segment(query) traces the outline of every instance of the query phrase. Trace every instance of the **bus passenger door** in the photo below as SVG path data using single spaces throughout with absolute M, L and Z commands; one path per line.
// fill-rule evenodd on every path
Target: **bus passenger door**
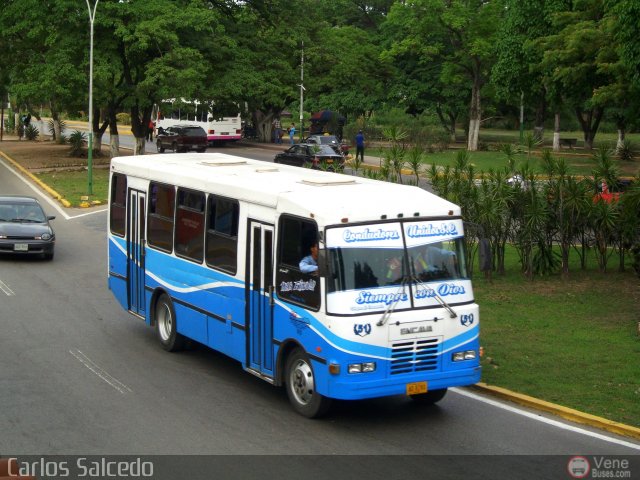
M 137 190 L 130 190 L 128 199 L 129 211 L 127 243 L 127 276 L 129 309 L 131 312 L 141 316 L 145 316 L 146 309 L 145 300 L 145 234 L 146 230 L 145 225 L 146 220 L 145 209 L 145 193 Z
M 249 305 L 248 366 L 258 372 L 269 376 L 273 375 L 273 349 L 272 345 L 273 333 L 273 297 L 274 293 L 273 280 L 274 246 L 273 248 L 274 226 L 251 221 L 249 231 L 249 258 L 248 279 L 246 285 L 248 291 Z

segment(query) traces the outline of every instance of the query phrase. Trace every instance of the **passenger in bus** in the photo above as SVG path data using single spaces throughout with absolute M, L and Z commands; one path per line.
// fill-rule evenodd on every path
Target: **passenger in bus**
M 395 256 L 386 259 L 386 274 L 385 276 L 386 284 L 394 284 L 399 283 L 403 276 L 402 267 L 402 260 L 400 256 Z
M 453 276 L 457 270 L 456 264 L 457 260 L 455 252 L 442 247 L 441 243 L 428 245 L 414 257 L 414 267 L 417 275 L 422 278 L 436 276 L 440 277 L 444 275 L 447 276 Z
M 300 261 L 299 266 L 300 270 L 304 273 L 317 274 L 318 268 L 317 262 L 318 254 L 318 243 L 314 242 L 309 248 L 310 254 L 306 256 Z

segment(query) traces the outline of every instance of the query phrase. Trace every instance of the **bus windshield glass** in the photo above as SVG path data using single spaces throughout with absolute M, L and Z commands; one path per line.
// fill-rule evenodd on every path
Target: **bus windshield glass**
M 466 272 L 462 224 L 461 220 L 433 221 L 412 221 L 342 227 L 328 229 L 326 245 L 329 271 L 327 277 L 327 313 L 343 314 L 384 311 L 392 301 L 397 308 L 436 307 L 440 305 L 435 297 L 439 296 L 449 303 L 460 303 L 472 299 L 470 283 Z

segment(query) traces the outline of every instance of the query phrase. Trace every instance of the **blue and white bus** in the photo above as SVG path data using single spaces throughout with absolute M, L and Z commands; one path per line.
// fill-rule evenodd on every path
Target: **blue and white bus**
M 170 156 L 150 155 L 113 158 L 110 169 L 108 265 L 109 287 L 123 308 L 155 328 L 162 347 L 169 351 L 180 350 L 189 338 L 240 361 L 245 370 L 277 386 L 284 386 L 295 410 L 308 418 L 325 414 L 332 399 L 352 400 L 404 394 L 417 401 L 431 404 L 443 398 L 449 387 L 474 384 L 480 380 L 479 345 L 479 316 L 465 262 L 461 208 L 420 188 L 218 154 L 182 154 Z M 316 250 L 317 271 L 303 272 L 300 260 Z

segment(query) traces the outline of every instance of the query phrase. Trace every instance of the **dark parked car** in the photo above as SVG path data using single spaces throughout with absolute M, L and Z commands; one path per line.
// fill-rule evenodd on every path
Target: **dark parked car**
M 205 152 L 208 146 L 208 140 L 206 132 L 202 127 L 195 125 L 174 125 L 158 132 L 156 139 L 157 148 L 158 152 L 162 153 L 167 149 L 177 152 L 195 150 L 198 152 Z
M 303 143 L 326 145 L 332 146 L 337 153 L 341 153 L 346 156 L 349 152 L 350 145 L 346 143 L 341 141 L 334 135 L 326 135 L 314 134 L 316 135 L 311 135 L 305 139 Z
M 50 260 L 54 258 L 55 234 L 49 223 L 55 216 L 46 216 L 38 201 L 34 197 L 2 195 L 0 199 L 0 254 L 12 254 L 27 255 L 34 254 L 43 255 L 45 259 Z
M 338 153 L 330 145 L 304 144 L 295 144 L 285 151 L 276 155 L 274 162 L 291 165 L 319 169 L 326 168 L 332 170 L 342 170 L 345 160 L 344 156 Z

